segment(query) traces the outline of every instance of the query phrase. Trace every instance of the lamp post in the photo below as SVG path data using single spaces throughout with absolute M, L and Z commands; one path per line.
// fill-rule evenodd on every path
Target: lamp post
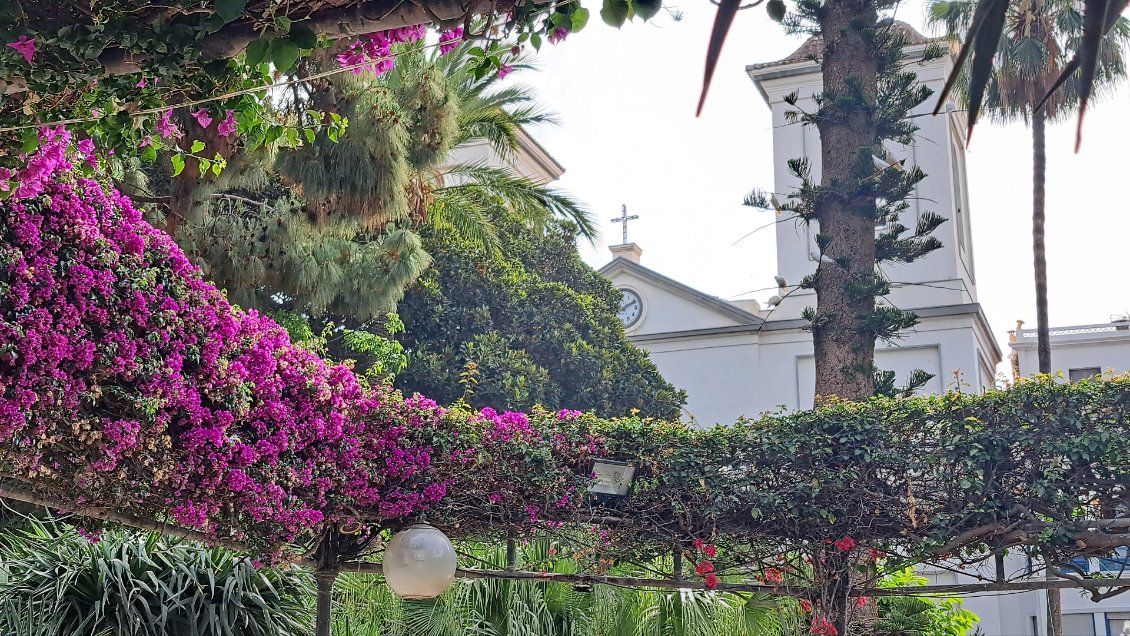
M 455 550 L 447 536 L 439 530 L 427 524 L 418 523 L 396 534 L 390 541 L 385 550 L 382 565 L 383 572 L 389 588 L 400 597 L 410 599 L 429 599 L 441 595 L 453 582 L 457 567 L 457 558 Z

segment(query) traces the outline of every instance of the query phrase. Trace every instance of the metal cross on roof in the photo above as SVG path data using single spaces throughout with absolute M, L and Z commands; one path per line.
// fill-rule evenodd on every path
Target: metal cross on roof
M 615 223 L 618 222 L 622 224 L 622 244 L 627 245 L 628 243 L 628 221 L 639 219 L 638 215 L 629 216 L 627 213 L 626 204 L 622 205 L 622 215 L 617 218 L 613 218 L 611 221 Z

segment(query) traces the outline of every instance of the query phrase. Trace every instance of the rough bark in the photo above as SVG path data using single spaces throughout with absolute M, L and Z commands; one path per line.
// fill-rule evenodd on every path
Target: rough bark
M 846 259 L 845 266 L 821 261 L 814 287 L 817 295 L 816 321 L 813 326 L 816 369 L 816 396 L 855 400 L 870 397 L 874 389 L 872 372 L 875 339 L 861 329 L 861 321 L 874 311 L 875 299 L 869 295 L 852 297 L 845 290 L 851 282 L 871 279 L 875 272 L 874 201 L 852 199 L 849 193 L 871 171 L 869 155 L 860 153 L 873 146 L 876 130 L 869 112 L 877 100 L 878 53 L 872 30 L 878 16 L 872 0 L 829 0 L 820 24 L 823 40 L 823 78 L 825 95 L 852 93 L 851 85 L 856 82 L 862 93 L 862 103 L 855 102 L 847 106 L 827 106 L 827 115 L 818 124 L 821 142 L 821 184 L 828 194 L 815 203 L 820 232 L 832 238 L 825 254 L 832 259 Z
M 1051 354 L 1048 315 L 1048 300 L 1047 269 L 1045 247 L 1045 185 L 1046 163 L 1045 132 L 1045 114 L 1042 108 L 1033 112 L 1032 123 L 1033 153 L 1033 257 L 1035 281 L 1037 324 L 1037 344 L 1039 372 L 1045 374 L 1051 373 Z

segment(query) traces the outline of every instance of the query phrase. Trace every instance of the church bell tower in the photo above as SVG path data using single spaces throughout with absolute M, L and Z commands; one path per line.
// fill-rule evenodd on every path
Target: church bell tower
M 966 119 L 950 105 L 934 116 L 935 97 L 918 106 L 912 114 L 919 128 L 912 146 L 888 145 L 890 156 L 908 166 L 918 166 L 928 175 L 918 185 L 900 222 L 913 229 L 919 215 L 930 210 L 948 220 L 932 233 L 944 244 L 942 248 L 910 264 L 885 263 L 882 268 L 892 283 L 891 303 L 906 310 L 977 303 L 977 295 L 965 167 Z M 795 91 L 800 97 L 796 106 L 810 111 L 816 108 L 813 98 L 821 89 L 821 71 L 816 59 L 823 45 L 818 37 L 812 37 L 791 55 L 779 61 L 747 66 L 747 73 L 772 111 L 774 176 L 773 190 L 782 202 L 800 184 L 787 170 L 788 159 L 808 158 L 814 178 L 820 179 L 820 143 L 817 128 L 787 121 L 785 113 L 794 108 L 783 101 Z M 776 225 L 777 272 L 790 287 L 815 270 L 817 260 L 816 225 L 785 219 Z M 905 23 L 895 21 L 890 27 L 904 31 L 908 44 L 904 56 L 921 81 L 939 94 L 948 74 L 953 71 L 953 57 L 949 55 L 923 62 L 929 40 Z M 805 307 L 816 304 L 811 290 L 797 290 L 775 311 L 774 319 L 796 319 Z

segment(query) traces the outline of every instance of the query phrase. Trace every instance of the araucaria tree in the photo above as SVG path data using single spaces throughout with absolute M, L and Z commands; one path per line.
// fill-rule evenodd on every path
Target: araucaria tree
M 880 11 L 890 6 L 881 0 L 801 0 L 784 20 L 790 30 L 819 35 L 824 90 L 814 96 L 815 108 L 804 110 L 797 92 L 785 98 L 792 110 L 785 114 L 795 123 L 817 127 L 821 142 L 819 178 L 806 159 L 791 159 L 787 167 L 800 184 L 781 207 L 802 222 L 816 225 L 817 269 L 798 284 L 816 291 L 817 305 L 803 311 L 813 334 L 816 367 L 815 390 L 819 400 L 858 400 L 893 390 L 893 373 L 879 371 L 874 364 L 876 340 L 894 340 L 918 321 L 915 314 L 875 302 L 890 291 L 890 283 L 878 266 L 883 262 L 913 262 L 942 246 L 931 233 L 946 220 L 935 212 L 921 212 L 911 228 L 902 222 L 918 183 L 926 176 L 920 168 L 885 159 L 892 154 L 883 144 L 912 145 L 918 128 L 908 114 L 931 95 L 930 89 L 920 84 L 903 50 L 908 44 L 907 27 L 888 18 L 879 20 Z M 855 564 L 846 561 L 828 564 L 819 575 L 826 578 L 819 617 L 828 621 L 826 633 L 846 634 L 848 615 L 847 595 Z M 906 379 L 906 391 L 918 387 L 930 378 L 926 373 L 916 372 Z M 942 55 L 937 44 L 927 44 L 922 54 L 926 60 Z M 756 192 L 747 199 L 748 205 L 767 206 L 763 195 Z
M 890 291 L 890 283 L 877 266 L 883 262 L 912 262 L 942 246 L 931 234 L 946 219 L 930 211 L 919 214 L 913 228 L 902 223 L 917 184 L 926 176 L 918 167 L 887 161 L 891 153 L 883 144 L 913 145 L 917 127 L 907 115 L 930 96 L 931 90 L 919 83 L 902 50 L 908 43 L 906 28 L 890 19 L 876 20 L 880 4 L 851 0 L 848 7 L 808 0 L 798 3 L 796 12 L 785 19 L 790 30 L 822 34 L 823 91 L 815 96 L 815 110 L 803 111 L 798 92 L 785 98 L 793 109 L 785 114 L 793 122 L 818 128 L 821 140 L 821 161 L 818 181 L 807 159 L 790 159 L 788 169 L 801 183 L 781 207 L 804 223 L 815 224 L 818 259 L 816 271 L 799 282 L 800 287 L 815 289 L 818 304 L 803 313 L 811 324 L 815 349 L 817 397 L 861 400 L 890 385 L 891 377 L 874 366 L 875 341 L 897 339 L 901 331 L 917 323 L 915 314 L 875 302 Z M 757 191 L 746 200 L 748 205 L 766 206 L 765 196 Z M 927 60 L 942 54 L 938 46 L 930 43 L 922 53 Z M 907 380 L 910 389 L 928 379 L 917 373 Z

